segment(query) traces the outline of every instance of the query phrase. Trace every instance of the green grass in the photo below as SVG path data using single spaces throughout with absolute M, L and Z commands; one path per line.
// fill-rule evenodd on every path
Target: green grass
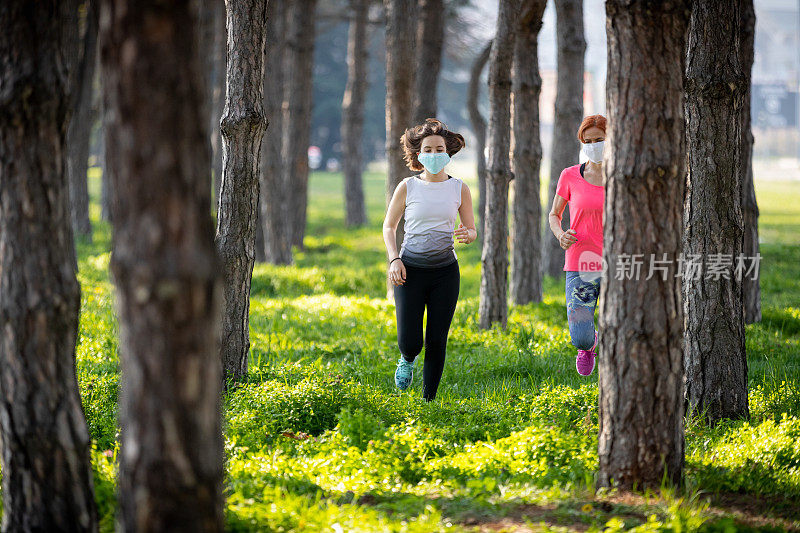
M 227 523 L 231 531 L 431 531 L 512 528 L 549 529 L 736 530 L 800 527 L 800 331 L 800 186 L 783 183 L 756 182 L 761 213 L 763 322 L 746 327 L 752 419 L 722 424 L 712 429 L 689 420 L 686 432 L 686 488 L 634 495 L 593 491 L 597 462 L 597 374 L 585 379 L 576 374 L 566 321 L 563 280 L 546 279 L 543 303 L 511 308 L 507 329 L 480 330 L 477 326 L 480 255 L 478 247 L 457 245 L 462 277 L 461 295 L 449 339 L 447 363 L 436 402 L 422 402 L 419 376 L 407 394 L 397 394 L 392 379 L 397 354 L 394 306 L 385 299 L 385 257 L 380 230 L 385 194 L 383 175 L 368 172 L 365 179 L 370 225 L 362 230 L 343 229 L 342 176 L 322 173 L 311 176 L 306 250 L 295 253 L 295 266 L 257 265 L 252 276 L 250 377 L 225 397 Z M 78 377 L 89 428 L 96 446 L 93 462 L 104 531 L 113 529 L 117 426 L 115 416 L 119 371 L 112 287 L 108 277 L 110 228 L 99 220 L 99 175 L 90 170 L 94 242 L 79 244 L 82 309 L 77 359 Z

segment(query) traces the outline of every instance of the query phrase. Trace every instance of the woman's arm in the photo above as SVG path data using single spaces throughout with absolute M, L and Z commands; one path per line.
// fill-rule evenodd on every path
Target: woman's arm
M 406 194 L 406 184 L 402 181 L 396 188 L 390 201 L 383 224 L 383 237 L 387 251 L 388 259 L 391 260 L 399 256 L 396 239 L 396 230 L 405 208 Z
M 550 230 L 558 240 L 562 248 L 566 249 L 577 241 L 574 230 L 570 229 L 566 231 L 563 230 L 561 224 L 563 212 L 567 205 L 567 201 L 559 195 L 555 194 L 552 206 L 548 216 Z
M 477 239 L 477 233 L 475 226 L 473 207 L 471 193 L 467 185 L 462 182 L 461 193 L 461 204 L 459 208 L 459 215 L 461 222 L 454 233 L 459 242 L 466 244 L 470 243 Z

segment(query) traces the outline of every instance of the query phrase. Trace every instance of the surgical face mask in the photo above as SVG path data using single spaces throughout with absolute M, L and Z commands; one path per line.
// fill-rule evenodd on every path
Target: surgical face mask
M 583 153 L 587 156 L 589 160 L 595 163 L 600 163 L 603 159 L 604 141 L 601 141 L 593 143 L 582 143 L 582 149 Z
M 444 152 L 440 153 L 420 153 L 418 156 L 418 160 L 430 174 L 437 174 L 450 162 L 450 157 L 447 153 Z

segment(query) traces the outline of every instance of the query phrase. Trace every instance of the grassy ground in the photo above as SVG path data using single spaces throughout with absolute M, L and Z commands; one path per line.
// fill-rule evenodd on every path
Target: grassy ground
M 480 256 L 478 247 L 457 244 L 462 276 L 461 295 L 450 336 L 447 364 L 436 402 L 423 403 L 418 378 L 409 393 L 398 395 L 393 386 L 393 369 L 398 356 L 393 305 L 385 299 L 385 258 L 380 231 L 384 198 L 383 176 L 372 172 L 365 179 L 370 225 L 362 230 L 343 230 L 342 179 L 336 174 L 315 174 L 311 181 L 307 245 L 290 268 L 257 264 L 253 275 L 250 379 L 225 397 L 227 523 L 231 531 L 325 531 L 556 530 L 731 530 L 800 528 L 800 282 L 800 186 L 788 183 L 756 182 L 761 213 L 763 322 L 747 326 L 751 420 L 722 424 L 712 430 L 689 420 L 686 432 L 686 487 L 638 494 L 593 492 L 597 463 L 597 372 L 585 379 L 575 372 L 564 307 L 563 280 L 546 279 L 543 303 L 512 308 L 507 329 L 479 330 L 477 324 Z M 97 448 L 92 454 L 104 530 L 113 529 L 116 438 L 115 414 L 118 382 L 117 336 L 108 271 L 110 229 L 99 221 L 99 180 L 94 168 L 91 175 L 95 240 L 79 246 L 82 305 L 78 376 L 90 431 Z

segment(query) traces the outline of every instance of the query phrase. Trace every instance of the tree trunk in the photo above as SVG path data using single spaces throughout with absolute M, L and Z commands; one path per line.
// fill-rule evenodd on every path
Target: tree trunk
M 758 224 L 759 212 L 754 188 L 752 160 L 753 145 L 754 141 L 751 123 L 751 84 L 754 53 L 755 14 L 753 0 L 741 0 L 740 23 L 740 41 L 739 46 L 740 60 L 743 73 L 746 78 L 742 110 L 741 162 L 737 167 L 742 174 L 742 212 L 744 220 L 743 256 L 756 258 L 759 253 Z M 746 275 L 743 279 L 743 301 L 746 324 L 761 322 L 760 280 L 758 264 L 752 265 L 749 260 L 744 263 L 748 268 L 752 267 L 755 275 Z
M 480 111 L 478 103 L 480 90 L 481 74 L 490 56 L 492 43 L 490 41 L 474 61 L 471 70 L 467 96 L 467 109 L 469 113 L 470 120 L 476 140 L 477 170 L 479 194 L 478 219 L 477 228 L 478 232 L 478 242 L 482 247 L 484 239 L 484 227 L 486 199 L 486 174 L 487 174 L 485 153 L 486 143 L 486 121 Z
M 91 131 L 93 123 L 93 87 L 96 59 L 98 18 L 97 13 L 96 0 L 89 0 L 87 4 L 85 32 L 81 45 L 82 55 L 76 71 L 76 90 L 73 96 L 73 112 L 67 132 L 67 143 L 69 187 L 72 225 L 75 238 L 92 239 L 92 228 L 89 216 L 89 200 L 87 176 Z
M 350 4 L 352 12 L 349 31 L 347 60 L 348 68 L 347 84 L 343 99 L 341 132 L 344 182 L 346 203 L 345 222 L 347 227 L 359 227 L 367 224 L 367 218 L 362 180 L 363 158 L 363 138 L 364 108 L 368 83 L 367 61 L 368 57 L 368 19 L 370 0 L 351 0 Z
M 226 100 L 221 126 L 223 141 L 223 173 L 215 243 L 223 264 L 224 280 L 224 304 L 221 340 L 221 355 L 226 382 L 231 379 L 239 381 L 247 374 L 249 343 L 249 301 L 252 273 L 255 257 L 255 231 L 259 191 L 259 164 L 261 140 L 267 125 L 263 110 L 263 61 L 265 46 L 266 0 L 228 0 L 227 7 L 228 52 Z
M 617 485 L 622 489 L 660 487 L 664 477 L 676 483 L 681 479 L 684 459 L 683 402 L 683 311 L 680 280 L 675 275 L 682 242 L 682 203 L 686 181 L 686 143 L 683 106 L 684 47 L 692 0 L 669 3 L 637 2 L 607 0 L 608 58 L 607 104 L 609 128 L 605 161 L 604 263 L 613 269 L 604 272 L 600 293 L 599 438 L 599 485 Z M 627 254 L 643 254 L 642 261 L 656 254 L 656 260 L 668 260 L 664 274 L 658 271 L 649 278 L 623 267 Z
M 400 140 L 406 129 L 412 126 L 413 96 L 415 73 L 415 16 L 416 4 L 415 0 L 384 0 L 386 19 L 385 41 L 386 63 L 386 153 L 388 166 L 386 196 L 388 204 L 398 184 L 406 177 L 412 173 L 407 167 L 403 158 L 403 151 Z M 404 237 L 404 226 L 402 218 L 396 232 L 398 251 Z M 387 279 L 387 297 L 392 299 L 393 285 Z
M 443 0 L 418 0 L 418 5 L 415 11 L 417 23 L 416 30 L 416 59 L 415 64 L 417 68 L 413 98 L 413 124 L 423 124 L 427 118 L 435 118 L 437 114 L 437 89 L 441 65 L 441 59 L 444 46 L 446 8 Z
M 90 440 L 81 405 L 75 371 L 75 353 L 81 294 L 75 271 L 75 253 L 70 217 L 68 178 L 65 171 L 66 133 L 73 87 L 71 69 L 77 43 L 77 2 L 5 0 L 0 6 L 0 77 L 3 81 L 0 126 L 0 376 L 0 449 L 2 461 L 2 531 L 96 531 L 98 526 L 89 453 Z
M 121 431 L 118 528 L 122 531 L 223 531 L 223 455 L 221 425 L 221 365 L 215 345 L 218 336 L 221 295 L 220 271 L 212 240 L 211 192 L 208 183 L 210 163 L 207 114 L 203 114 L 204 83 L 201 58 L 196 47 L 196 13 L 190 0 L 174 2 L 167 7 L 157 1 L 103 0 L 101 38 L 105 102 L 113 118 L 106 132 L 115 213 L 111 270 L 117 291 L 122 379 L 119 412 Z M 153 80 L 143 85 L 139 79 Z
M 511 296 L 515 304 L 521 305 L 542 301 L 540 168 L 542 153 L 539 124 L 539 97 L 541 89 L 541 78 L 538 71 L 538 37 L 547 0 L 524 0 L 520 13 L 514 47 L 513 80 L 513 143 L 512 167 L 514 178 L 514 196 L 513 211 Z
M 101 182 L 101 219 L 107 222 L 113 222 L 113 218 L 111 200 L 112 195 L 111 192 L 111 170 L 108 165 L 107 148 L 105 140 L 105 135 L 104 133 L 99 136 L 101 146 L 98 149 L 100 156 L 100 166 L 102 171 Z M 100 116 L 102 132 L 107 131 L 111 119 L 104 103 L 101 103 L 100 110 Z M 105 82 L 100 75 L 101 92 L 104 88 Z
M 513 177 L 509 162 L 511 124 L 510 99 L 512 81 L 510 72 L 513 62 L 515 36 L 514 31 L 519 15 L 519 0 L 501 0 L 499 5 L 496 32 L 492 45 L 488 83 L 490 106 L 489 131 L 489 161 L 487 179 L 485 238 L 482 254 L 482 270 L 479 309 L 479 327 L 486 329 L 499 322 L 504 329 L 507 319 L 508 235 L 508 184 Z
M 266 261 L 273 264 L 292 264 L 292 257 L 288 201 L 290 192 L 289 185 L 282 181 L 285 177 L 282 164 L 282 110 L 284 79 L 285 32 L 287 11 L 285 2 L 273 1 L 268 5 L 267 36 L 263 87 L 265 114 L 270 124 L 262 140 L 260 206 L 261 224 L 263 228 Z
M 312 86 L 313 70 L 313 58 L 315 35 L 315 15 L 317 0 L 292 0 L 288 3 L 285 93 L 283 107 L 283 150 L 284 182 L 289 192 L 290 245 L 295 245 L 302 249 L 306 222 L 308 180 L 309 176 L 308 149 L 310 142 L 313 96 Z
M 742 111 L 745 103 L 747 81 L 738 58 L 740 0 L 720 0 L 716 2 L 696 2 L 693 6 L 688 42 L 686 77 L 686 114 L 689 169 L 684 218 L 685 230 L 684 249 L 687 259 L 698 253 L 694 263 L 703 269 L 683 278 L 684 311 L 686 315 L 685 344 L 686 391 L 690 411 L 703 411 L 712 424 L 723 418 L 747 417 L 749 413 L 747 391 L 747 369 L 742 291 L 742 281 L 734 270 L 737 258 L 742 252 L 744 225 L 742 213 L 742 183 L 747 169 L 740 169 Z
M 562 276 L 565 262 L 565 253 L 551 233 L 546 217 L 556 192 L 557 181 L 562 170 L 577 163 L 580 145 L 576 135 L 583 117 L 584 60 L 586 45 L 584 33 L 582 0 L 555 0 L 557 23 L 557 91 L 555 105 L 552 145 L 550 159 L 550 174 L 543 232 L 542 261 L 543 274 L 558 278 Z M 568 205 L 562 215 L 562 226 L 568 228 L 570 223 Z
M 220 193 L 222 178 L 223 154 L 222 139 L 220 124 L 226 97 L 227 32 L 226 25 L 226 8 L 224 0 L 214 0 L 214 37 L 212 55 L 213 53 L 213 83 L 208 91 L 211 97 L 210 126 L 210 138 L 212 149 L 212 159 L 214 195 L 212 208 L 214 213 L 218 213 Z

